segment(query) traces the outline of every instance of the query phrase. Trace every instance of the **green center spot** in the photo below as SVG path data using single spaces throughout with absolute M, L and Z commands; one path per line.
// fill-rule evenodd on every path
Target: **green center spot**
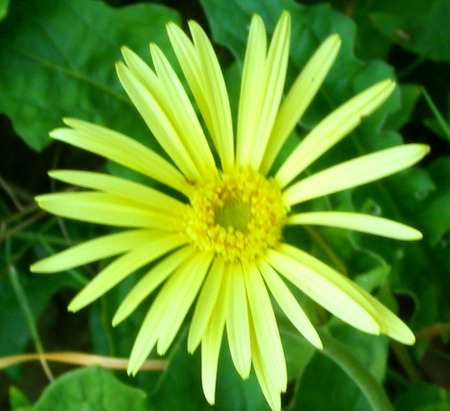
M 240 231 L 245 232 L 252 217 L 251 209 L 248 204 L 239 199 L 234 199 L 225 201 L 224 205 L 216 210 L 215 217 L 215 222 L 225 228 L 231 227 L 235 229 Z

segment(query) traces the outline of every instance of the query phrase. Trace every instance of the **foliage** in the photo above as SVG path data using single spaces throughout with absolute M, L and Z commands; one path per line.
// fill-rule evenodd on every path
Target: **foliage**
M 293 22 L 289 84 L 321 42 L 330 34 L 338 32 L 343 42 L 340 53 L 321 90 L 291 138 L 294 142 L 328 113 L 362 89 L 386 77 L 395 78 L 400 85 L 387 102 L 350 135 L 310 168 L 312 172 L 352 157 L 406 142 L 426 142 L 433 148 L 430 156 L 419 166 L 376 183 L 314 201 L 310 208 L 372 213 L 410 224 L 425 233 L 422 241 L 412 244 L 330 228 L 288 233 L 298 245 L 349 275 L 407 321 L 419 339 L 413 348 L 400 347 L 381 337 L 368 336 L 352 329 L 305 301 L 317 324 L 348 351 L 390 395 L 396 409 L 448 410 L 450 310 L 450 162 L 449 141 L 450 99 L 448 2 L 444 0 L 359 1 L 332 0 L 328 6 L 312 0 L 300 3 L 293 0 L 199 0 L 189 11 L 183 1 L 150 1 L 134 4 L 128 1 L 71 0 L 13 1 L 0 0 L 0 107 L 2 128 L 0 174 L 0 325 L 0 359 L 16 354 L 44 351 L 85 351 L 112 356 L 127 356 L 150 301 L 146 301 L 130 319 L 113 329 L 110 324 L 114 310 L 140 273 L 121 284 L 86 311 L 75 315 L 65 313 L 72 295 L 105 263 L 100 263 L 54 275 L 38 275 L 29 273 L 30 262 L 99 234 L 106 229 L 56 219 L 38 211 L 32 196 L 50 190 L 45 172 L 51 168 L 75 168 L 96 170 L 106 167 L 122 177 L 126 171 L 114 164 L 100 164 L 98 159 L 69 147 L 51 143 L 47 132 L 61 125 L 62 116 L 78 117 L 125 133 L 160 151 L 120 86 L 113 65 L 120 57 L 120 47 L 125 44 L 149 62 L 148 42 L 156 42 L 174 62 L 164 25 L 171 20 L 183 25 L 188 17 L 196 19 L 209 29 L 217 47 L 236 110 L 240 74 L 251 14 L 260 13 L 270 33 L 282 10 L 290 10 Z M 135 378 L 94 367 L 62 373 L 65 369 L 49 364 L 57 379 L 49 384 L 37 363 L 5 369 L 0 375 L 0 409 L 47 410 L 208 409 L 200 387 L 200 355 L 186 353 L 186 338 L 182 332 L 168 355 L 168 365 L 163 372 L 142 372 Z M 357 383 L 343 371 L 333 354 L 318 353 L 294 331 L 279 311 L 278 319 L 288 363 L 290 386 L 284 398 L 285 409 L 322 409 L 366 410 L 370 406 Z M 234 370 L 225 343 L 220 356 L 216 409 L 223 410 L 262 410 L 267 407 L 254 375 L 243 382 Z M 437 355 L 442 360 L 428 364 Z

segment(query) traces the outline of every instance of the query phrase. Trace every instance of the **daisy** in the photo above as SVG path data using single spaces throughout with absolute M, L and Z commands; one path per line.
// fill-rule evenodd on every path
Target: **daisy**
M 41 195 L 35 198 L 41 208 L 59 216 L 127 229 L 82 243 L 36 263 L 30 268 L 35 272 L 56 272 L 117 255 L 70 303 L 69 311 L 78 311 L 100 297 L 133 272 L 147 265 L 149 271 L 139 280 L 119 306 L 113 320 L 113 325 L 121 324 L 152 291 L 158 291 L 138 334 L 130 356 L 128 372 L 135 375 L 154 347 L 161 356 L 165 354 L 176 336 L 191 306 L 195 306 L 188 333 L 188 351 L 193 352 L 201 345 L 203 391 L 209 403 L 214 404 L 219 351 L 225 329 L 233 362 L 241 378 L 247 378 L 253 367 L 267 401 L 273 410 L 280 410 L 280 393 L 287 389 L 286 363 L 272 304 L 274 299 L 298 331 L 318 349 L 323 348 L 319 335 L 288 287 L 290 283 L 342 320 L 363 331 L 375 335 L 384 334 L 404 344 L 414 344 L 414 335 L 400 319 L 369 294 L 338 272 L 307 253 L 283 240 L 283 228 L 289 225 L 324 225 L 359 231 L 402 240 L 418 240 L 422 235 L 413 228 L 381 217 L 347 212 L 291 212 L 292 207 L 305 201 L 371 182 L 413 165 L 429 151 L 428 145 L 416 144 L 402 145 L 359 157 L 306 177 L 298 178 L 303 171 L 385 101 L 396 86 L 388 78 L 366 89 L 328 115 L 307 135 L 274 171 L 274 161 L 322 83 L 339 50 L 340 40 L 337 35 L 330 36 L 313 55 L 283 99 L 283 91 L 289 54 L 290 15 L 283 12 L 267 47 L 264 23 L 258 15 L 252 18 L 243 70 L 236 131 L 234 132 L 228 96 L 222 72 L 210 41 L 197 22 L 189 22 L 192 40 L 175 24 L 170 23 L 167 28 L 171 43 L 196 104 L 196 109 L 161 49 L 150 44 L 154 70 L 128 48 L 122 50 L 125 63 L 117 63 L 118 76 L 125 90 L 167 156 L 162 156 L 123 134 L 81 120 L 64 119 L 68 127 L 54 130 L 51 137 L 107 158 L 141 173 L 171 189 L 159 189 L 117 177 L 94 172 L 67 170 L 50 171 L 53 178 L 88 190 Z M 198 108 L 202 121 L 195 115 Z

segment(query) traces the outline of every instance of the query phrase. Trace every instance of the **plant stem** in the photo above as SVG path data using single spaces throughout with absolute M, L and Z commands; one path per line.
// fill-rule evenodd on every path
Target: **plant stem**
M 394 409 L 384 390 L 373 376 L 347 348 L 346 346 L 326 333 L 320 331 L 320 337 L 324 345 L 324 349 L 321 352 L 339 365 L 342 369 L 356 384 L 361 390 L 367 399 L 374 411 L 393 411 Z

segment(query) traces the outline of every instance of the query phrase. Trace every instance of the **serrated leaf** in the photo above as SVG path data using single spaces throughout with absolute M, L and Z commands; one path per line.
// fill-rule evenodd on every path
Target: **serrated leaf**
M 146 394 L 140 390 L 126 385 L 115 378 L 111 372 L 95 366 L 75 370 L 60 377 L 49 386 L 44 392 L 34 406 L 27 409 L 27 411 L 77 411 L 81 410 L 90 411 L 99 411 L 103 410 L 114 411 L 132 410 L 135 411 L 150 411 L 146 402 Z
M 16 133 L 33 149 L 40 150 L 50 143 L 48 132 L 61 124 L 61 118 L 65 116 L 76 117 L 114 128 L 142 140 L 150 135 L 143 122 L 121 89 L 115 73 L 114 62 L 120 59 L 120 47 L 126 44 L 144 57 L 148 56 L 148 42 L 155 41 L 163 46 L 168 44 L 164 25 L 170 21 L 180 21 L 177 13 L 161 6 L 146 4 L 139 4 L 115 10 L 100 1 L 88 0 L 44 0 L 37 2 L 33 0 L 21 0 L 12 3 L 7 17 L 0 26 L 0 40 L 2 47 L 0 58 L 0 110 L 11 118 Z

